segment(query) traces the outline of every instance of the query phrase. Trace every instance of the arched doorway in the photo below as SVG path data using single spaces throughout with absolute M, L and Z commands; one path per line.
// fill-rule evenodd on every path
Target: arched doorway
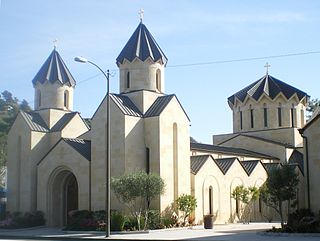
M 68 219 L 68 213 L 73 210 L 78 210 L 78 183 L 74 174 L 70 171 L 62 167 L 55 170 L 52 174 L 49 181 L 48 186 L 48 226 L 66 226 Z

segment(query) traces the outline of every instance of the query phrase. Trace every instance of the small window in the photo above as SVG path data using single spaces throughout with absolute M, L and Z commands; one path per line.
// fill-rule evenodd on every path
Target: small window
M 254 117 L 253 110 L 250 104 L 250 116 L 251 124 L 251 128 L 254 128 Z
M 41 92 L 39 89 L 37 92 L 38 106 L 39 108 L 41 105 Z
M 150 172 L 150 149 L 148 148 L 146 148 L 146 171 L 148 175 Z
M 262 201 L 261 197 L 259 197 L 258 202 L 258 207 L 259 213 L 262 213 Z
M 281 104 L 280 102 L 278 109 L 278 126 L 281 127 L 282 125 L 282 109 Z
M 291 127 L 294 127 L 294 107 L 292 107 L 290 111 L 291 115 Z
M 65 89 L 64 96 L 64 108 L 65 106 L 68 110 L 69 108 L 69 92 L 66 90 Z
M 268 113 L 266 104 L 264 104 L 264 127 L 268 127 Z
M 243 128 L 243 122 L 242 111 L 240 110 L 240 106 L 238 110 L 239 110 L 240 127 L 240 130 L 244 129 Z
M 302 108 L 300 111 L 300 115 L 301 127 L 303 127 L 305 123 L 303 122 L 305 122 L 304 111 Z
M 130 72 L 127 72 L 127 76 L 126 81 L 127 88 L 130 88 Z
M 156 87 L 160 92 L 161 90 L 161 74 L 160 69 L 157 69 L 156 74 Z

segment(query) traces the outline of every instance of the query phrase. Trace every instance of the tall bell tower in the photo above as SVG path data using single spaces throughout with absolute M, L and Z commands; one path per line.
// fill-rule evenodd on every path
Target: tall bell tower
M 117 66 L 118 64 L 120 75 L 119 84 L 120 93 L 129 96 L 138 107 L 143 114 L 146 111 L 157 97 L 165 93 L 164 69 L 167 63 L 167 58 L 147 28 L 142 21 L 142 13 L 140 16 L 140 23 L 120 53 L 116 60 Z

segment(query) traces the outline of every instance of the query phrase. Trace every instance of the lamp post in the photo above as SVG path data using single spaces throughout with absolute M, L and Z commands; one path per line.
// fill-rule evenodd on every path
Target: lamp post
M 107 111 L 106 118 L 107 116 L 106 129 L 106 211 L 106 215 L 105 219 L 106 227 L 106 237 L 110 237 L 110 99 L 109 92 L 110 94 L 109 84 L 109 80 L 110 74 L 108 69 L 106 74 L 97 64 L 96 64 L 82 57 L 76 57 L 73 59 L 77 62 L 84 63 L 88 63 L 94 66 L 99 69 L 99 71 L 103 74 L 107 81 L 107 95 L 106 93 L 107 99 Z

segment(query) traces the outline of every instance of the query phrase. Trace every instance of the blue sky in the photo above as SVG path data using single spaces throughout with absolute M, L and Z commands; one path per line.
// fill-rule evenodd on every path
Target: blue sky
M 256 60 L 186 66 L 182 65 L 298 53 L 320 51 L 320 1 L 305 1 L 285 0 L 255 1 L 173 0 L 169 1 L 127 0 L 116 1 L 96 0 L 70 0 L 66 1 L 50 0 L 0 0 L 0 91 L 9 90 L 20 99 L 26 99 L 33 106 L 34 93 L 31 81 L 52 50 L 54 39 L 58 39 L 57 49 L 78 83 L 75 90 L 74 109 L 80 112 L 85 117 L 91 117 L 105 94 L 104 78 L 92 66 L 80 64 L 73 61 L 74 56 L 82 55 L 98 64 L 103 68 L 112 70 L 111 91 L 118 94 L 118 71 L 114 61 L 139 23 L 138 10 L 144 8 L 144 22 L 169 59 L 165 74 L 166 94 L 176 93 L 191 120 L 191 135 L 199 141 L 210 143 L 212 134 L 232 132 L 232 113 L 227 104 L 227 97 L 265 75 L 265 62 L 271 63 L 270 74 L 306 92 L 313 98 L 319 97 L 320 54 L 309 54 L 278 58 L 265 58 Z

